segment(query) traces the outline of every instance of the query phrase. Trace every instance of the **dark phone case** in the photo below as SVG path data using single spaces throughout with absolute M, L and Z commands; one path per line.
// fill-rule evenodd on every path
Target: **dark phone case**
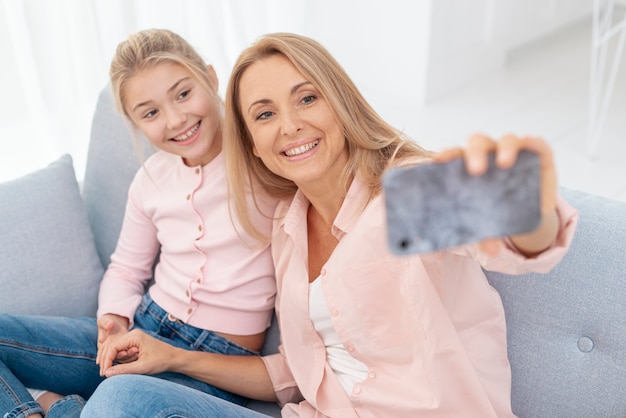
M 489 169 L 484 175 L 471 176 L 465 171 L 464 162 L 461 158 L 445 163 L 430 163 L 409 167 L 390 169 L 383 177 L 383 187 L 386 205 L 389 244 L 391 252 L 398 255 L 429 252 L 491 238 L 527 233 L 535 229 L 540 223 L 540 198 L 539 157 L 530 151 L 521 151 L 514 166 L 507 170 L 498 168 L 494 164 L 494 154 L 490 155 Z

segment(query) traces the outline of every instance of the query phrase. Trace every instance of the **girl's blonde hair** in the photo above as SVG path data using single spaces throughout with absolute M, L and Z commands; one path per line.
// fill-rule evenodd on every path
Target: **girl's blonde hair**
M 368 201 L 381 192 L 381 176 L 392 161 L 400 162 L 430 156 L 428 152 L 386 122 L 373 110 L 344 70 L 325 48 L 311 38 L 289 33 L 267 34 L 241 53 L 232 71 L 227 89 L 225 103 L 225 151 L 229 181 L 236 212 L 246 230 L 259 237 L 246 215 L 248 211 L 245 195 L 246 190 L 250 190 L 255 194 L 261 192 L 280 198 L 291 197 L 298 187 L 291 181 L 271 172 L 253 152 L 253 142 L 242 115 L 240 101 L 240 81 L 246 70 L 256 62 L 278 54 L 286 57 L 304 77 L 316 87 L 334 112 L 339 124 L 343 127 L 349 153 L 349 160 L 343 171 L 341 184 L 349 184 L 349 179 L 357 176 L 368 185 L 370 191 Z
M 167 29 L 147 29 L 132 34 L 124 41 L 118 45 L 110 66 L 109 74 L 111 86 L 117 109 L 123 116 L 130 117 L 124 108 L 126 100 L 126 86 L 131 79 L 144 69 L 151 68 L 163 62 L 175 63 L 182 66 L 194 76 L 208 92 L 212 92 L 211 84 L 207 70 L 207 64 L 195 49 L 181 36 Z M 216 97 L 217 93 L 213 92 Z

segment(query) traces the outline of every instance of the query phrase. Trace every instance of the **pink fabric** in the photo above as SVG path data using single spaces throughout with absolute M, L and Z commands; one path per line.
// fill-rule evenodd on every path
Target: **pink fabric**
M 149 158 L 138 172 L 130 187 L 125 217 L 118 244 L 101 284 L 98 314 L 113 313 L 132 319 L 144 293 L 144 287 L 152 275 L 152 265 L 160 249 L 160 260 L 155 271 L 155 283 L 150 289 L 151 298 L 162 308 L 190 325 L 219 332 L 243 335 L 255 334 L 263 331 L 270 325 L 275 294 L 274 270 L 269 246 L 262 247 L 243 232 L 242 227 L 235 229 L 230 217 L 224 161 L 221 153 L 205 167 L 186 167 L 180 157 L 160 151 Z M 269 234 L 275 202 L 271 202 L 264 207 L 265 216 L 256 213 L 254 222 L 264 233 Z M 249 245 L 242 243 L 243 237 Z
M 368 377 L 347 395 L 326 363 L 323 342 L 315 331 L 308 312 L 307 238 L 306 217 L 308 202 L 299 192 L 292 201 L 279 204 L 273 232 L 272 249 L 278 282 L 277 308 L 282 339 L 280 353 L 264 358 L 277 394 L 282 404 L 284 417 L 383 417 L 387 418 L 426 417 L 513 417 L 510 403 L 511 377 L 507 354 L 505 317 L 499 294 L 488 283 L 481 267 L 494 268 L 507 273 L 548 270 L 559 262 L 570 245 L 577 220 L 577 212 L 564 201 L 559 199 L 560 234 L 552 247 L 533 259 L 527 259 L 507 246 L 497 259 L 486 256 L 473 245 L 421 256 L 394 257 L 387 248 L 383 198 L 378 196 L 358 215 L 365 195 L 365 186 L 355 179 L 334 224 L 336 235 L 341 241 L 321 272 L 322 287 L 336 331 L 349 352 L 369 368 Z

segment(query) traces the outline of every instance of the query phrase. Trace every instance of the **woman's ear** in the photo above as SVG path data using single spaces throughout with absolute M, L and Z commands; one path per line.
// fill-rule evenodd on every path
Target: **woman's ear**
M 211 65 L 207 65 L 207 72 L 211 89 L 212 87 L 217 94 L 218 91 L 219 83 L 217 75 L 215 70 L 213 66 Z

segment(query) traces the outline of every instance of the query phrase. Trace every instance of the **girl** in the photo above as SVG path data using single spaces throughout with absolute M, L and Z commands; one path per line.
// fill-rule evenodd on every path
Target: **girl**
M 260 358 L 184 352 L 173 347 L 155 350 L 164 344 L 144 335 L 130 333 L 110 345 L 100 358 L 106 375 L 170 371 L 193 362 L 203 380 L 245 396 L 282 403 L 284 417 L 494 417 L 512 417 L 504 309 L 497 293 L 487 282 L 483 268 L 514 274 L 547 271 L 559 262 L 571 244 L 578 213 L 558 196 L 554 163 L 550 149 L 541 138 L 506 136 L 497 141 L 483 135 L 473 135 L 466 146 L 432 156 L 386 123 L 374 112 L 340 66 L 320 44 L 308 38 L 292 34 L 269 34 L 242 53 L 233 70 L 226 96 L 226 153 L 234 199 L 245 228 L 254 234 L 254 221 L 246 215 L 251 205 L 240 187 L 251 177 L 258 191 L 282 198 L 276 209 L 271 241 L 278 285 L 276 308 L 281 334 L 280 353 Z M 502 168 L 511 167 L 521 150 L 531 150 L 540 156 L 542 224 L 531 233 L 419 255 L 395 257 L 388 250 L 381 176 L 386 168 L 432 158 L 435 163 L 462 157 L 471 175 L 481 175 L 487 168 L 488 154 L 496 153 L 496 164 Z M 192 416 L 213 410 L 215 416 L 246 416 L 247 411 L 204 394 L 196 394 L 180 386 L 142 376 L 125 375 L 112 377 L 100 386 L 84 411 L 91 417 L 139 416 L 147 411 L 154 415 L 175 406 Z M 134 349 L 147 354 L 134 363 L 111 365 L 119 352 Z M 142 385 L 141 400 L 131 388 Z M 242 174 L 234 168 L 246 167 Z
M 147 159 L 130 186 L 124 221 L 118 244 L 101 284 L 97 318 L 40 318 L 0 315 L 0 387 L 0 411 L 7 416 L 78 416 L 85 400 L 102 380 L 97 363 L 102 352 L 98 349 L 134 329 L 142 330 L 168 345 L 186 350 L 214 352 L 231 355 L 253 356 L 262 348 L 266 328 L 270 325 L 275 294 L 275 279 L 269 246 L 256 240 L 231 219 L 222 146 L 223 128 L 222 118 L 223 106 L 218 94 L 218 80 L 215 72 L 183 38 L 167 30 L 146 30 L 132 35 L 119 45 L 110 67 L 111 85 L 119 110 L 159 151 Z M 240 404 L 246 399 L 184 375 L 175 373 L 163 373 L 158 376 Z M 269 234 L 275 201 L 267 199 L 248 214 L 256 225 Z M 137 350 L 121 352 L 116 361 L 124 362 L 137 359 Z M 37 400 L 32 398 L 25 387 L 50 390 Z M 154 273 L 154 282 L 145 293 L 145 288 Z

